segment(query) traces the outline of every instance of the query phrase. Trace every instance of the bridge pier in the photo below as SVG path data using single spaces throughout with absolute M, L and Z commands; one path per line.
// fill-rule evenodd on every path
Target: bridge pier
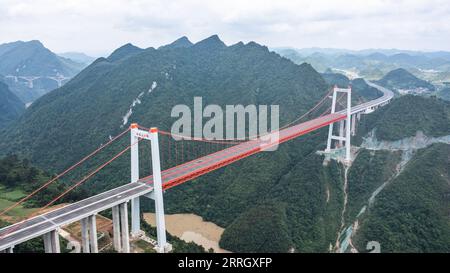
M 98 253 L 98 241 L 97 237 L 96 216 L 92 215 L 85 218 L 80 221 L 81 227 L 82 247 L 83 253 Z
M 81 231 L 82 247 L 83 253 L 90 253 L 89 227 L 89 223 L 88 218 L 84 218 L 83 220 L 82 218 L 80 222 L 81 226 Z
M 90 248 L 91 253 L 98 253 L 98 242 L 97 235 L 96 220 L 96 216 L 94 215 L 92 215 L 88 217 L 89 226 L 90 244 L 91 250 Z
M 129 233 L 128 222 L 128 215 L 127 204 L 126 202 L 119 205 L 120 215 L 121 228 L 122 246 L 122 252 L 125 253 L 129 253 L 130 251 Z
M 115 205 L 117 206 L 112 207 L 113 228 L 113 242 L 114 250 L 118 252 L 121 252 L 121 242 L 120 225 L 120 221 L 119 206 Z
M 59 235 L 57 230 L 53 230 L 43 235 L 45 253 L 60 253 L 60 248 Z
M 12 246 L 10 247 L 0 251 L 0 253 L 13 253 L 13 250 L 14 246 Z

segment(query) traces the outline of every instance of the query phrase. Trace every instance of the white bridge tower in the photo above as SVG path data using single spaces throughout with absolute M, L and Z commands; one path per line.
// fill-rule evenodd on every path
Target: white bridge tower
M 332 99 L 332 104 L 331 113 L 336 113 L 337 93 L 345 93 L 347 96 L 347 106 L 345 110 L 346 112 L 346 119 L 341 121 L 340 120 L 339 136 L 333 135 L 334 125 L 332 122 L 329 126 L 328 138 L 327 143 L 327 147 L 325 152 L 329 154 L 332 148 L 333 140 L 339 141 L 339 145 L 342 146 L 342 143 L 345 143 L 345 162 L 350 164 L 351 158 L 351 124 L 351 93 L 352 91 L 350 85 L 347 89 L 339 88 L 334 85 Z
M 134 123 L 130 127 L 131 129 L 131 183 L 136 183 L 139 179 L 139 147 L 138 145 L 139 139 L 146 139 L 151 141 L 151 152 L 153 179 L 153 192 L 145 196 L 155 201 L 155 213 L 157 233 L 157 251 L 161 253 L 167 252 L 171 250 L 171 245 L 166 242 L 166 233 L 164 213 L 161 170 L 158 136 L 158 129 L 154 127 L 148 131 L 140 130 L 138 124 Z M 131 200 L 131 235 L 134 237 L 138 237 L 143 233 L 140 228 L 140 203 L 139 196 Z

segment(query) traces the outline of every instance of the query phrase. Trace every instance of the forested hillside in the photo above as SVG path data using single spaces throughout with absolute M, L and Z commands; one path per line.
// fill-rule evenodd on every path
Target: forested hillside
M 160 49 L 149 48 L 144 50 L 128 45 L 116 50 L 110 57 L 98 59 L 63 87 L 51 92 L 35 102 L 11 129 L 3 134 L 0 147 L 3 154 L 13 150 L 24 157 L 30 158 L 33 163 L 48 170 L 57 171 L 69 166 L 129 126 L 131 122 L 137 122 L 145 126 L 156 126 L 168 131 L 174 119 L 169 116 L 173 105 L 182 104 L 192 106 L 194 96 L 202 96 L 204 104 L 233 105 L 237 104 L 280 105 L 280 125 L 284 125 L 304 113 L 320 100 L 329 89 L 329 84 L 308 64 L 297 65 L 286 59 L 253 42 L 226 46 L 216 35 L 192 45 L 182 41 Z M 273 241 L 265 242 L 265 251 L 327 251 L 337 230 L 340 201 L 341 168 L 334 164 L 323 170 L 321 157 L 313 154 L 319 149 L 323 149 L 326 129 L 318 132 L 282 145 L 278 151 L 257 155 L 170 190 L 165 195 L 166 213 L 183 212 L 193 212 L 228 229 L 227 234 L 244 230 L 240 242 L 227 242 L 227 235 L 222 243 L 234 251 L 256 251 L 261 248 L 258 241 L 252 242 L 246 239 L 254 233 L 271 234 L 278 225 L 287 227 L 289 232 L 283 244 Z M 127 152 L 121 159 L 113 163 L 81 187 L 91 194 L 111 188 L 129 181 L 129 155 Z M 257 218 L 248 218 L 244 224 L 242 213 L 252 213 L 274 202 L 280 203 L 281 207 L 273 212 L 274 219 L 279 219 L 275 225 L 258 225 Z M 119 145 L 111 147 L 84 167 L 90 170 L 119 150 Z M 149 172 L 148 156 L 143 156 L 141 162 L 142 176 Z M 122 147 L 130 142 L 126 136 L 120 143 Z M 149 146 L 141 145 L 144 155 Z M 76 172 L 71 178 L 81 177 Z
M 429 91 L 433 91 L 436 89 L 433 85 L 426 81 L 418 78 L 406 70 L 401 68 L 388 72 L 382 79 L 376 82 L 385 87 L 395 90 L 405 89 L 407 90 L 419 88 L 423 88 Z
M 2 211 L 29 194 L 38 188 L 53 177 L 50 174 L 35 167 L 27 160 L 16 157 L 18 156 L 10 155 L 0 159 L 0 211 Z M 51 200 L 50 198 L 62 192 L 67 189 L 66 185 L 59 182 L 55 182 L 38 193 L 32 198 L 23 203 L 19 206 L 8 212 L 4 215 L 5 219 L 13 222 L 29 216 L 34 211 L 30 208 L 37 208 L 45 205 Z M 60 201 L 63 202 L 68 202 L 76 200 L 82 196 L 86 195 L 86 193 L 76 189 Z
M 369 210 L 368 217 L 364 218 L 356 237 L 356 243 L 360 249 L 365 249 L 365 244 L 369 241 L 379 241 L 382 252 L 450 252 L 450 144 L 435 144 L 429 147 L 418 151 L 399 176 L 392 181 L 379 195 L 374 204 Z
M 315 104 L 327 91 L 328 87 L 319 74 L 308 65 L 296 65 L 274 53 L 270 53 L 266 48 L 255 43 L 244 44 L 240 43 L 227 47 L 217 37 L 213 36 L 190 47 L 165 50 L 146 49 L 140 53 L 121 58 L 116 62 L 105 59 L 99 59 L 83 71 L 67 84 L 35 102 L 9 132 L 2 134 L 0 147 L 3 154 L 12 150 L 30 159 L 39 166 L 52 170 L 60 170 L 106 141 L 108 137 L 116 135 L 134 121 L 146 126 L 157 126 L 167 131 L 175 120 L 169 116 L 173 105 L 182 104 L 192 106 L 194 96 L 202 96 L 205 104 L 216 103 L 220 105 L 231 104 L 271 104 L 275 103 L 280 105 L 280 125 L 293 120 Z M 136 103 L 129 120 L 124 119 L 134 100 L 139 97 L 140 103 Z M 4 144 L 11 140 L 14 146 Z
M 6 84 L 0 81 L 0 131 L 6 126 L 18 118 L 25 110 L 25 106 L 21 100 L 15 95 L 11 92 Z
M 426 135 L 432 137 L 450 135 L 450 102 L 433 97 L 428 98 L 417 96 L 408 95 L 394 100 L 389 104 L 375 112 L 369 115 L 363 115 L 362 121 L 359 125 L 358 132 L 359 137 L 364 136 L 373 129 L 376 129 L 376 137 L 380 140 L 399 140 L 406 137 L 415 136 L 417 131 L 421 131 Z

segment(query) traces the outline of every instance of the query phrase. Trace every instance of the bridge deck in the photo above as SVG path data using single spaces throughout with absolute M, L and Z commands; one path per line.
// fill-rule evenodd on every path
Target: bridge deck
M 138 183 L 129 183 L 125 185 L 83 200 L 4 228 L 0 230 L 0 250 L 44 234 L 56 228 L 82 219 L 88 216 L 110 208 L 115 205 L 125 202 L 135 197 L 144 195 L 152 191 L 152 176 L 141 179 Z M 243 158 L 259 152 L 263 149 L 271 145 L 260 140 L 253 140 L 232 147 L 200 158 L 175 167 L 162 172 L 163 187 L 166 189 L 195 178 L 213 170 L 224 166 Z M 337 121 L 345 118 L 345 115 L 339 114 L 331 114 L 290 127 L 279 132 L 279 143 L 284 142 Z
M 111 207 L 147 193 L 151 192 L 153 188 L 151 186 L 140 183 L 129 183 L 122 186 L 63 207 L 6 227 L 0 230 L 0 251 L 12 245 L 15 245 L 30 239 L 44 234 L 59 227 L 82 219 L 86 217 L 107 209 Z
M 88 216 L 107 209 L 136 197 L 149 193 L 153 190 L 152 185 L 153 181 L 151 176 L 139 180 L 139 183 L 128 183 L 122 186 L 55 210 L 10 226 L 0 229 L 0 250 L 10 247 L 30 239 L 44 234 L 56 228 L 82 219 Z M 180 165 L 162 172 L 163 188 L 167 189 L 212 171 L 259 152 L 269 147 L 272 143 L 267 143 L 261 140 L 252 140 Z M 337 113 L 326 115 L 279 131 L 279 141 L 276 143 L 282 143 L 289 140 L 346 118 L 345 111 L 341 111 Z M 365 104 L 352 107 L 352 114 L 360 111 L 365 108 L 380 104 L 392 98 L 392 91 L 379 89 L 384 92 L 384 96 Z

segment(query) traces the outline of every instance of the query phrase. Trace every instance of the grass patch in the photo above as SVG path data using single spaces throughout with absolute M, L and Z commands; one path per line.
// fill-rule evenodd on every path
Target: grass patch
M 24 192 L 20 190 L 14 189 L 13 190 L 7 189 L 3 186 L 0 186 L 0 212 L 14 204 L 19 200 L 25 196 Z M 18 220 L 29 215 L 31 213 L 37 209 L 24 208 L 21 204 L 6 213 L 4 218 L 10 222 L 10 220 Z
M 19 189 L 6 189 L 5 187 L 1 186 L 0 187 L 0 199 L 3 199 L 11 201 L 18 201 L 24 197 L 27 195 L 21 190 Z

